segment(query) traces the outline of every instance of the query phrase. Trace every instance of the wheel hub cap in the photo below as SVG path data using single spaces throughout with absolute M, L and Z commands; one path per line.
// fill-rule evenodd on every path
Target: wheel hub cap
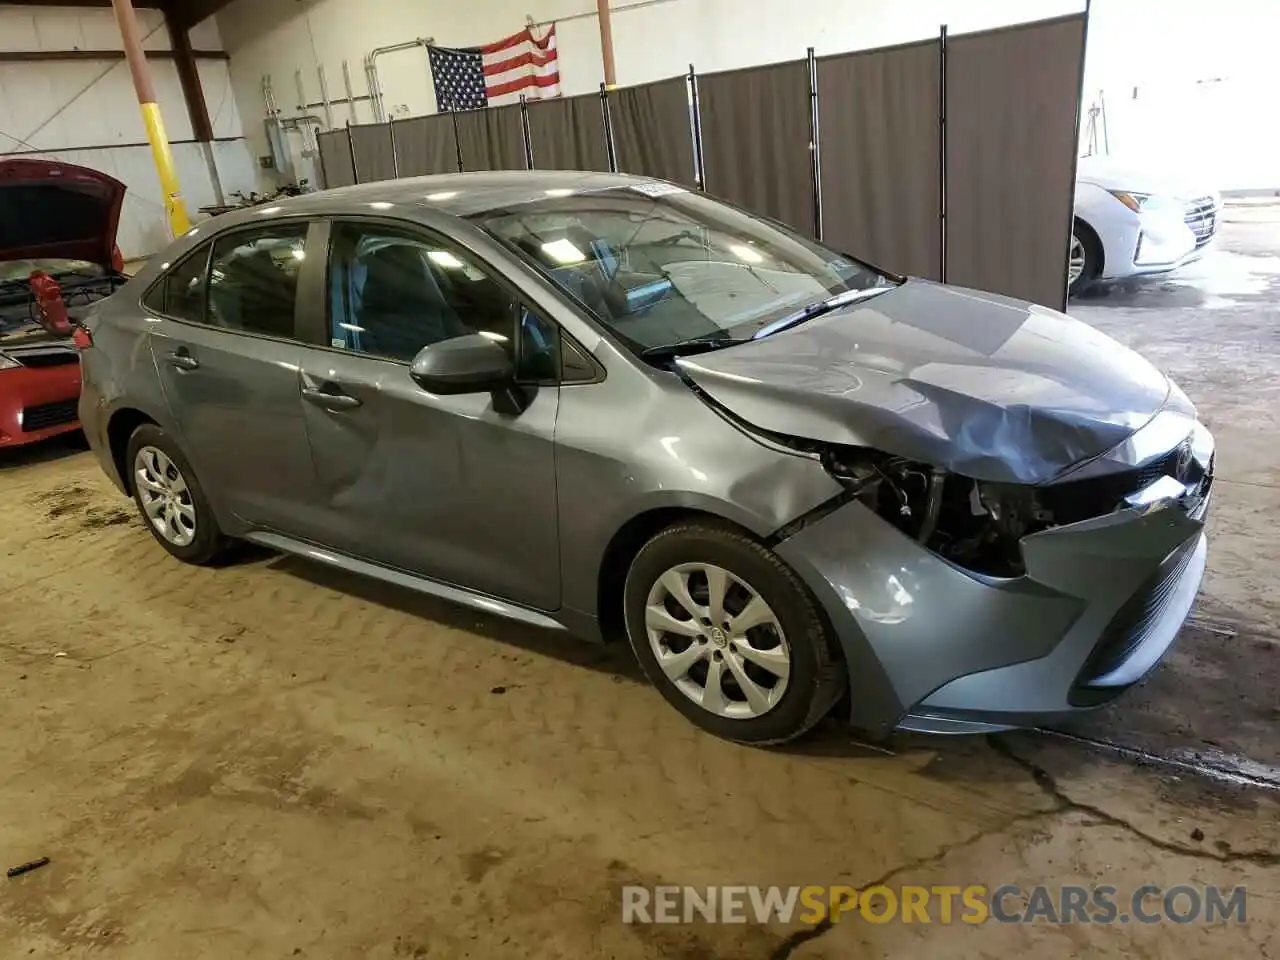
M 134 464 L 134 481 L 145 516 L 160 536 L 175 546 L 186 547 L 194 541 L 196 533 L 196 515 L 189 488 L 181 472 L 170 458 L 156 447 L 146 446 L 138 451 Z
M 669 569 L 652 586 L 646 599 L 645 626 L 649 646 L 665 676 L 681 693 L 711 713 L 731 719 L 752 719 L 766 714 L 776 706 L 787 689 L 791 665 L 790 650 L 779 619 L 758 592 L 743 579 L 716 565 L 690 562 Z

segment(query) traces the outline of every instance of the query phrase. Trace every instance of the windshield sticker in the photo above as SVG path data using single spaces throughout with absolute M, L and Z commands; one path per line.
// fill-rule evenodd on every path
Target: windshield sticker
M 650 197 L 658 197 L 673 194 L 685 193 L 689 192 L 687 188 L 671 183 L 655 181 L 632 185 L 629 189 Z

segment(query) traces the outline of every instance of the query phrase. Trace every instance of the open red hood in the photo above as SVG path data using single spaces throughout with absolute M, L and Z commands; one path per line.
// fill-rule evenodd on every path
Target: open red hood
M 0 261 L 39 259 L 66 259 L 87 261 L 110 268 L 121 209 L 126 190 L 124 184 L 102 172 L 57 161 L 22 158 L 0 159 Z

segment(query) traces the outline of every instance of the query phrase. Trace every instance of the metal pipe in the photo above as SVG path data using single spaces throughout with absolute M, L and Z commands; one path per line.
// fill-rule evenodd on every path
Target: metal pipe
M 190 222 L 183 197 L 171 147 L 167 137 L 160 109 L 150 75 L 135 12 L 130 0 L 112 0 L 113 11 L 122 36 L 123 46 L 142 114 L 164 198 L 164 204 L 170 229 L 175 237 L 185 234 L 190 228 Z
M 528 111 L 527 97 L 522 93 L 519 98 L 521 130 L 526 169 L 531 170 L 535 169 L 535 165 Z
M 382 55 L 420 47 L 429 53 L 428 47 L 434 42 L 434 37 L 422 37 L 410 40 L 373 49 L 366 57 L 366 68 L 369 79 L 370 95 L 372 99 L 375 122 L 384 122 L 386 118 L 384 96 L 377 68 L 377 58 Z
M 399 179 L 399 168 L 395 128 L 395 117 L 393 116 L 388 119 L 388 130 L 391 150 L 393 173 L 393 179 Z
M 820 121 L 817 65 L 814 47 L 809 47 L 807 51 L 809 91 L 809 122 L 810 128 L 811 180 L 813 207 L 813 220 L 814 236 L 821 241 L 823 237 L 823 213 L 821 167 Z
M 940 241 L 940 259 L 939 280 L 945 284 L 947 278 L 947 172 L 948 160 L 947 115 L 947 69 L 948 26 L 944 24 L 940 27 L 939 48 L 939 219 Z
M 604 74 L 604 81 L 607 87 L 611 88 L 616 85 L 616 76 L 609 0 L 597 0 L 597 13 L 599 20 L 599 26 Z
M 689 87 L 690 118 L 693 153 L 695 183 L 699 191 L 705 192 L 706 188 L 705 179 L 705 159 L 703 153 L 703 144 L 701 120 L 700 102 L 697 77 L 694 65 L 690 64 L 687 79 Z
M 607 85 L 600 83 L 600 97 L 607 154 L 610 173 L 618 173 L 617 155 Z
M 566 22 L 599 16 L 597 11 L 586 11 L 549 20 L 537 21 L 527 20 L 527 27 L 544 27 Z M 673 2 L 675 0 L 639 0 L 639 2 L 614 6 L 612 12 L 617 13 Z
M 1081 103 L 1086 62 L 1086 56 L 1092 0 L 1086 0 L 1083 18 L 1081 47 L 1075 94 L 1076 106 L 1073 144 L 1079 144 L 1081 116 Z M 1067 231 L 1062 245 L 1063 255 L 1063 274 L 1062 297 L 1059 309 L 1065 311 L 1067 307 L 1069 280 L 1069 261 L 1070 239 L 1074 231 L 1074 204 L 1067 204 Z M 1071 163 L 1072 167 L 1070 183 L 1074 186 L 1078 170 L 1078 159 L 1079 149 L 1072 151 Z
M 317 65 L 317 73 L 321 96 L 321 106 L 323 107 L 326 120 L 326 127 L 332 129 L 334 126 L 332 106 L 323 65 Z
M 344 59 L 341 65 L 346 96 L 346 100 L 349 110 L 349 116 L 352 123 L 358 123 L 358 119 L 355 106 L 355 98 L 351 78 L 348 61 Z
M 360 183 L 359 171 L 356 152 L 354 145 L 354 141 L 351 135 L 351 124 L 349 120 L 346 125 L 346 132 L 351 163 L 353 170 L 353 179 L 356 184 Z
M 306 109 L 306 98 L 302 70 L 297 68 L 294 76 L 297 93 L 297 110 Z

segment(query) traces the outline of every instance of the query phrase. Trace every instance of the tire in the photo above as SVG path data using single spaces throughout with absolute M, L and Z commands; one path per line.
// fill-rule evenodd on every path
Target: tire
M 1097 236 L 1089 226 L 1079 219 L 1074 219 L 1069 251 L 1068 297 L 1077 297 L 1092 288 L 1096 283 L 1101 271 L 1102 261 L 1100 246 Z M 1080 260 L 1080 273 L 1072 278 L 1072 260 Z
M 128 482 L 140 515 L 152 535 L 172 555 L 182 561 L 197 565 L 211 565 L 224 558 L 232 543 L 221 531 L 193 469 L 176 443 L 156 424 L 143 424 L 134 431 L 128 443 L 125 464 L 128 471 Z M 163 473 L 175 506 L 167 513 L 174 517 L 172 527 L 149 513 L 147 500 L 154 505 L 156 496 L 165 496 L 157 488 L 151 488 L 152 496 L 148 496 L 148 488 L 139 474 L 142 465 L 139 459 L 145 452 L 150 476 L 157 477 Z
M 694 520 L 670 526 L 649 540 L 632 561 L 624 587 L 624 611 L 628 638 L 642 669 L 669 702 L 696 725 L 727 740 L 756 745 L 779 743 L 801 736 L 828 713 L 847 687 L 847 676 L 826 620 L 817 603 L 795 573 L 771 551 L 731 526 Z M 725 581 L 720 626 L 711 623 L 711 577 Z M 701 616 L 695 616 L 666 585 L 679 587 Z M 744 617 L 751 595 L 764 602 Z M 713 669 L 721 680 L 718 697 L 712 692 Z M 768 609 L 770 622 L 750 626 Z M 649 622 L 677 628 L 678 633 L 650 627 Z M 737 681 L 744 673 L 755 698 Z M 735 621 L 743 625 L 739 634 L 727 626 Z M 786 659 L 785 680 L 779 673 Z

